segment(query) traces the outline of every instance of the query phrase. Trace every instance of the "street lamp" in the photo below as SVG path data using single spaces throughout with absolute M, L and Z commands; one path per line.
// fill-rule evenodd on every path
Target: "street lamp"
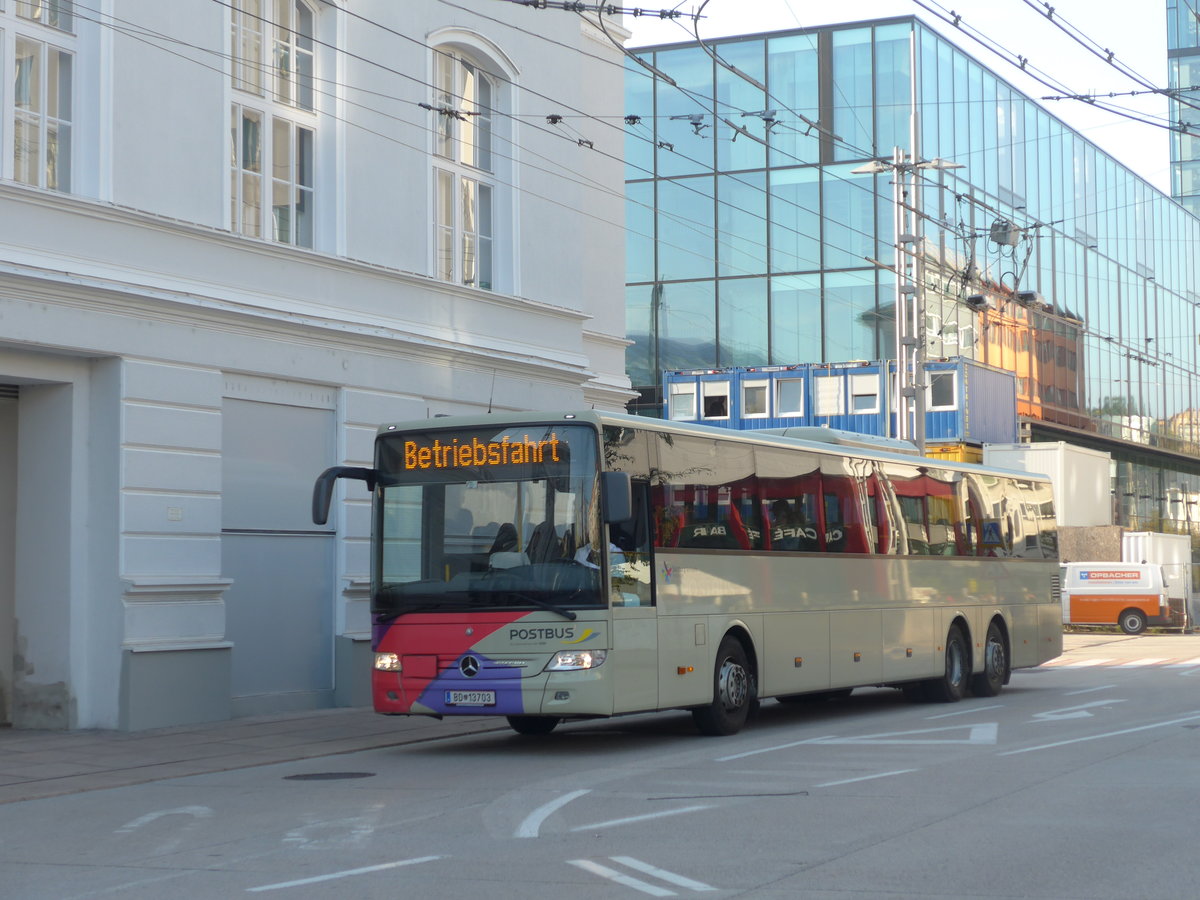
M 892 171 L 894 232 L 895 307 L 896 329 L 895 339 L 897 416 L 896 437 L 911 440 L 923 456 L 925 452 L 925 412 L 924 365 L 926 356 L 925 325 L 925 306 L 922 281 L 923 253 L 921 245 L 923 233 L 920 197 L 920 171 L 958 169 L 964 166 L 944 159 L 916 160 L 896 145 L 892 159 L 874 159 L 852 170 L 853 174 L 879 174 Z

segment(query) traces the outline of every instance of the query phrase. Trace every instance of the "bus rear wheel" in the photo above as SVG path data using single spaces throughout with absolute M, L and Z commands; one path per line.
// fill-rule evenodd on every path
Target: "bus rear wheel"
M 516 732 L 523 735 L 542 735 L 550 733 L 560 722 L 560 718 L 541 716 L 514 716 L 506 716 L 509 726 Z
M 1141 634 L 1145 629 L 1147 622 L 1145 614 L 1139 610 L 1130 608 L 1122 612 L 1118 619 L 1118 623 L 1124 633 L 1131 635 Z
M 747 720 L 753 700 L 753 680 L 745 651 L 740 641 L 728 634 L 720 644 L 716 659 L 712 703 L 692 710 L 695 725 L 701 734 L 712 736 L 730 735 L 739 731 Z

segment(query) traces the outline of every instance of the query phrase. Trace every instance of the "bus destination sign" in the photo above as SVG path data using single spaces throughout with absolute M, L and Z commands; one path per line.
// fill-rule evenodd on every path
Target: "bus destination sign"
M 402 434 L 387 442 L 387 469 L 407 476 L 489 478 L 498 476 L 509 477 L 523 477 L 567 474 L 570 458 L 568 438 L 554 430 L 536 431 L 510 429 L 498 432 L 454 432 L 434 431 Z

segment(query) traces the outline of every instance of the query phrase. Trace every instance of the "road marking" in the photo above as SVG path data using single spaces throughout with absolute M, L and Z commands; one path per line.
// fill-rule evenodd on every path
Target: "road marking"
M 570 864 L 624 886 L 629 887 L 649 895 L 661 897 L 677 895 L 675 891 L 653 885 L 590 860 L 569 860 Z
M 1003 708 L 1004 704 L 993 704 L 991 705 L 971 708 L 959 711 L 924 717 L 928 720 L 934 720 L 967 715 L 990 710 Z
M 536 838 L 543 821 L 556 811 L 575 799 L 591 791 L 588 789 L 580 789 L 561 796 L 541 806 L 528 815 L 515 832 L 514 837 L 521 838 Z
M 614 861 L 657 878 L 697 892 L 712 891 L 718 890 L 714 887 L 651 865 L 631 857 L 621 856 L 619 857 L 609 857 Z
M 592 830 L 628 824 L 636 822 L 676 815 L 713 808 L 711 803 L 704 805 L 697 805 L 635 816 L 587 825 L 573 827 L 569 830 L 573 832 Z
M 1088 709 L 1102 706 L 1106 706 L 1126 701 L 1122 699 L 1111 699 L 1088 703 L 1070 707 L 1033 714 L 1033 720 L 1054 721 L 1069 719 L 1092 717 L 1093 714 L 1087 711 Z
M 1068 692 L 1064 692 L 1064 696 L 1071 696 L 1095 692 L 1099 691 L 1112 689 L 1116 687 L 1116 685 L 1102 685 L 1102 686 L 1087 688 Z
M 1111 659 L 1088 659 L 1064 664 L 1060 667 L 1067 668 L 1081 668 L 1098 666 L 1115 661 Z
M 1200 657 L 1185 661 L 1173 663 L 1167 666 L 1167 668 L 1185 668 L 1189 667 L 1200 666 Z
M 1200 712 L 1187 717 L 1105 733 L 1060 741 L 1011 751 L 1000 752 L 1000 756 L 1015 755 L 1095 740 L 1180 724 L 1200 719 Z
M 875 734 L 842 738 L 837 737 L 816 739 L 809 742 L 818 744 L 891 745 L 994 744 L 997 739 L 998 723 L 991 722 L 971 725 L 942 727 L 938 728 Z M 941 732 L 960 732 L 964 730 L 968 732 L 965 738 L 944 738 L 910 737 L 917 735 L 931 735 Z
M 442 856 L 427 856 L 337 872 L 303 879 L 260 886 L 246 889 L 247 892 L 261 892 L 301 886 L 369 873 L 388 870 L 446 858 Z
M 904 770 L 898 770 L 843 780 L 828 782 L 814 785 L 819 788 L 836 786 L 860 782 L 909 773 L 919 771 L 919 769 L 906 769 Z
M 143 826 L 168 815 L 188 815 L 195 819 L 213 816 L 213 810 L 205 806 L 188 806 L 152 812 L 142 816 L 127 823 L 120 828 L 113 830 L 116 834 L 130 833 Z
M 1114 668 L 1134 668 L 1155 665 L 1168 661 L 1170 658 L 1143 658 L 1119 664 Z
M 676 892 L 667 888 L 661 887 L 631 876 L 592 860 L 568 860 L 569 864 L 612 881 L 653 896 L 676 896 Z M 717 891 L 715 887 L 652 865 L 631 856 L 608 857 L 611 861 L 676 886 L 696 892 L 704 892 Z
M 833 737 L 832 735 L 827 737 L 808 739 L 754 750 L 717 758 L 713 761 L 720 762 L 731 761 L 747 757 L 813 743 L 818 743 Z

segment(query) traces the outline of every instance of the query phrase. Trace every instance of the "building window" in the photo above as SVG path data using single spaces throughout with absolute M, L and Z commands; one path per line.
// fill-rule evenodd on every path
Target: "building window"
M 457 51 L 442 48 L 434 51 L 434 112 L 438 116 L 434 152 L 437 159 L 435 166 L 434 229 L 435 269 L 438 278 L 488 290 L 493 288 L 493 224 L 494 220 L 493 113 L 497 88 L 496 81 L 474 60 Z
M 776 411 L 778 416 L 804 416 L 804 384 L 803 379 L 777 379 L 776 384 Z
M 704 419 L 728 419 L 730 414 L 729 405 L 730 386 L 728 382 L 701 382 L 701 388 Z
M 314 48 L 315 14 L 313 8 L 300 0 L 234 0 L 231 16 L 231 37 L 233 52 L 232 84 L 235 89 L 259 98 L 249 103 L 234 102 L 231 113 L 231 229 L 239 234 L 305 247 L 314 247 L 316 119 L 314 115 Z
M 71 54 L 43 42 L 18 36 L 15 45 L 13 133 L 14 181 L 52 190 L 69 191 L 71 178 L 71 138 L 73 58 Z
M 16 12 L 19 17 L 61 30 L 71 32 L 73 25 L 73 20 L 71 10 L 73 0 L 16 0 Z
M 837 374 L 837 376 L 815 376 L 815 416 L 826 416 L 841 415 L 845 413 L 844 389 L 845 378 Z
M 264 97 L 269 86 L 272 100 L 307 111 L 314 109 L 314 36 L 315 16 L 312 8 L 300 0 L 234 0 L 231 12 L 231 45 L 233 53 L 233 85 L 235 89 Z
M 488 290 L 492 289 L 492 186 L 485 182 L 438 168 L 434 220 L 438 278 L 447 281 L 454 281 Z
M 687 421 L 696 419 L 696 387 L 694 383 L 679 384 L 675 383 L 670 385 L 668 415 L 670 420 L 677 421 Z
M 768 382 L 763 381 L 744 382 L 742 386 L 742 414 L 744 418 L 764 418 L 769 415 L 768 400 Z
M 233 230 L 246 236 L 264 238 L 304 247 L 313 247 L 313 153 L 314 131 L 282 118 L 268 116 L 262 112 L 234 104 L 231 111 L 232 185 L 231 219 Z M 270 209 L 270 221 L 264 224 L 264 209 Z M 270 174 L 264 172 L 264 160 L 270 160 Z
M 951 410 L 956 409 L 956 374 L 952 372 L 943 372 L 939 373 L 929 373 L 928 410 Z
M 856 414 L 875 413 L 879 412 L 880 406 L 879 398 L 880 394 L 878 376 L 873 374 L 851 375 L 851 412 Z

